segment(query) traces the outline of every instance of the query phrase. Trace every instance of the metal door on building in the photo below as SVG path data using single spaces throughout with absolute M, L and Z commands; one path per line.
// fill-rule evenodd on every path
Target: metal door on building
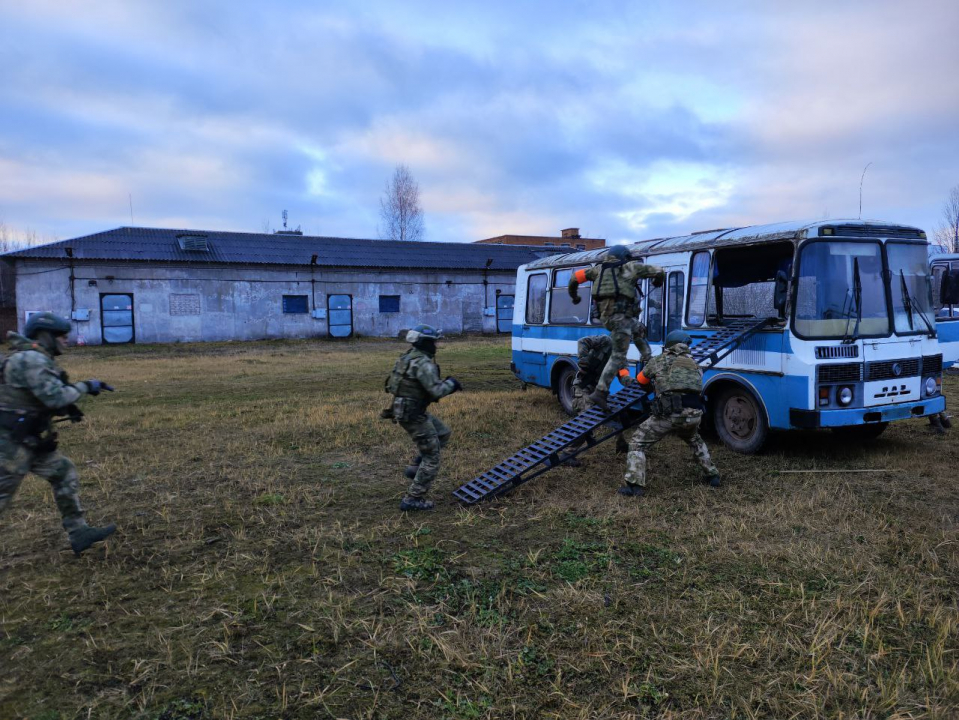
M 102 341 L 106 344 L 116 344 L 133 343 L 135 339 L 135 332 L 132 294 L 101 294 L 100 298 L 101 306 L 101 323 Z
M 328 332 L 330 337 L 343 338 L 351 336 L 353 331 L 352 320 L 352 299 L 350 295 L 344 294 L 332 294 L 328 296 Z
M 496 320 L 497 332 L 502 333 L 511 333 L 512 329 L 512 322 L 514 306 L 514 295 L 505 295 L 501 294 L 496 296 Z

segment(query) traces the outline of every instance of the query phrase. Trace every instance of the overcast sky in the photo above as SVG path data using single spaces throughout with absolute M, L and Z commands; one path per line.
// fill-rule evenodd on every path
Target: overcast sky
M 784 220 L 857 217 L 861 174 L 867 162 L 861 216 L 934 228 L 950 187 L 959 184 L 959 2 L 952 0 L 832 2 L 571 2 L 551 1 L 415 2 L 108 0 L 90 2 L 0 0 L 0 223 L 60 240 L 132 223 L 143 226 L 252 231 L 279 227 L 283 208 L 307 234 L 377 238 L 379 199 L 396 163 L 406 163 L 419 183 L 429 241 L 469 241 L 500 234 L 557 234 L 561 228 L 580 227 L 584 235 L 620 241 Z

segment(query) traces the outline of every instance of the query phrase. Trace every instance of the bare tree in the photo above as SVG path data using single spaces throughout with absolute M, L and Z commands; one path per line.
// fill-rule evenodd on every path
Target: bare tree
M 945 252 L 959 253 L 959 185 L 955 185 L 950 191 L 949 196 L 942 206 L 942 219 L 935 231 L 935 243 L 943 248 Z
M 384 196 L 380 202 L 380 213 L 382 225 L 379 230 L 381 238 L 394 240 L 417 241 L 424 239 L 424 215 L 419 200 L 419 188 L 408 167 L 404 163 L 396 166 L 393 174 L 386 186 Z

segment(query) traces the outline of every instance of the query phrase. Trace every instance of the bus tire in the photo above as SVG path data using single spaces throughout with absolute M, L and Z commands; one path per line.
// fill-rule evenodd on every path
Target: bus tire
M 888 427 L 888 422 L 878 422 L 855 426 L 837 427 L 831 428 L 836 435 L 843 438 L 859 442 L 866 442 L 877 439 Z
M 554 388 L 558 399 L 563 410 L 567 414 L 571 416 L 575 415 L 576 413 L 573 407 L 573 401 L 574 395 L 573 384 L 576 374 L 576 368 L 569 364 L 564 362 L 562 367 L 557 374 Z
M 759 451 L 768 437 L 768 425 L 762 405 L 749 390 L 734 384 L 722 391 L 714 405 L 712 416 L 714 429 L 720 440 L 731 449 L 741 454 L 753 454 Z

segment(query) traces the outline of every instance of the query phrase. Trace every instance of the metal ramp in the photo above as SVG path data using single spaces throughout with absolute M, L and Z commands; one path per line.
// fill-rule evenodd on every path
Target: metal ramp
M 578 415 L 556 429 L 460 487 L 452 493 L 455 498 L 468 505 L 499 496 L 610 439 L 646 419 L 649 414 L 649 395 L 639 384 L 633 384 L 608 397 L 609 412 L 594 407 Z M 709 336 L 694 342 L 691 351 L 696 362 L 705 369 L 712 367 L 730 354 L 744 341 L 761 330 L 777 322 L 776 318 L 757 319 L 752 318 L 727 321 L 725 325 Z

